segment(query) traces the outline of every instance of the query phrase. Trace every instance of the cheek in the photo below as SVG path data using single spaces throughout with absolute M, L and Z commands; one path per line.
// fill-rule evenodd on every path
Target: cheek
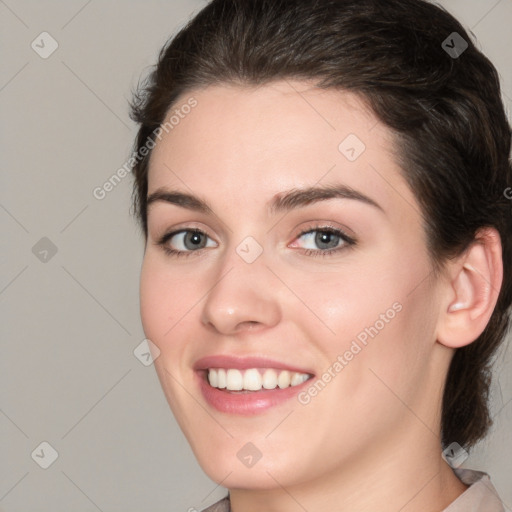
M 171 326 L 172 316 L 172 305 L 170 300 L 169 294 L 165 293 L 166 288 L 165 281 L 155 267 L 150 261 L 150 258 L 145 257 L 141 271 L 140 286 L 140 301 L 141 319 L 146 337 L 150 339 L 161 349 L 161 340 L 166 330 Z
M 405 296 L 404 276 L 397 276 L 396 265 L 381 261 L 369 262 L 360 260 L 348 262 L 329 272 L 316 273 L 295 271 L 294 274 L 284 275 L 287 270 L 283 269 L 284 280 L 293 283 L 293 289 L 298 298 L 302 299 L 295 309 L 294 316 L 299 323 L 312 329 L 310 339 L 314 340 L 326 334 L 325 338 L 335 341 L 352 338 L 369 326 L 373 324 L 397 302 L 401 302 Z M 332 349 L 340 349 L 338 345 Z M 392 310 L 389 315 L 394 316 Z
M 140 308 L 142 324 L 146 337 L 156 345 L 160 352 L 154 362 L 154 366 L 168 402 L 180 425 L 186 431 L 183 421 L 190 416 L 189 408 L 194 406 L 190 401 L 187 394 L 179 383 L 183 381 L 186 369 L 187 351 L 191 346 L 187 341 L 190 337 L 192 316 L 194 312 L 193 305 L 197 304 L 200 293 L 195 287 L 195 281 L 189 277 L 184 283 L 184 277 L 175 270 L 171 270 L 169 265 L 157 254 L 147 251 L 142 265 L 140 281 Z
M 196 278 L 187 278 L 175 270 L 171 270 L 159 256 L 148 252 L 144 258 L 140 280 L 140 307 L 142 324 L 147 338 L 157 345 L 161 351 L 179 350 L 179 340 L 176 334 L 186 322 L 194 307 L 201 296 L 201 292 L 198 288 L 200 279 Z

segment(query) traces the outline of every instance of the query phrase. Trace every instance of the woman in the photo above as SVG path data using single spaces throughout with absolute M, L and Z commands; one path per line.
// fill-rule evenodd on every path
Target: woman
M 490 360 L 504 338 L 512 296 L 511 256 L 512 228 L 511 203 L 504 192 L 512 181 L 509 157 L 511 133 L 500 98 L 496 69 L 476 48 L 461 25 L 442 9 L 420 0 L 212 0 L 161 52 L 158 65 L 133 102 L 133 117 L 140 125 L 136 145 L 134 203 L 147 242 L 141 276 L 141 315 L 145 332 L 159 355 L 154 362 L 166 397 L 204 472 L 230 491 L 228 497 L 207 510 L 244 512 L 253 511 L 505 511 L 487 475 L 457 469 L 469 448 L 485 435 L 491 423 L 487 400 Z

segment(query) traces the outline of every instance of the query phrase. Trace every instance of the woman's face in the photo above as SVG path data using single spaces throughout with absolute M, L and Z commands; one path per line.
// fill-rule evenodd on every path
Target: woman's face
M 141 277 L 141 312 L 145 335 L 160 349 L 155 364 L 165 395 L 200 464 L 211 478 L 230 488 L 264 488 L 288 486 L 351 469 L 352 474 L 373 461 L 408 455 L 399 451 L 405 440 L 414 437 L 419 445 L 435 440 L 443 376 L 447 366 L 446 350 L 435 343 L 440 290 L 432 276 L 417 200 L 408 188 L 394 159 L 391 133 L 350 93 L 314 88 L 303 82 L 281 82 L 259 87 L 212 86 L 183 96 L 168 114 L 177 116 L 152 152 L 149 174 L 148 237 Z

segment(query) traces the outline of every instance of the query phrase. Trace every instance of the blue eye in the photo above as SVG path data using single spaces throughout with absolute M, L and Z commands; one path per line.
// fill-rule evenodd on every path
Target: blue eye
M 329 250 L 337 248 L 342 241 L 343 243 L 342 237 L 339 235 L 329 231 L 330 232 L 324 231 L 316 230 L 305 233 L 301 237 L 305 243 L 303 248 L 308 249 L 314 249 Z
M 197 251 L 204 248 L 211 247 L 216 247 L 217 244 L 203 232 L 199 230 L 186 230 L 182 230 L 166 234 L 156 244 L 161 245 L 168 254 L 179 255 L 185 255 L 191 252 Z
M 338 252 L 348 246 L 355 244 L 355 240 L 344 233 L 340 230 L 332 228 L 318 228 L 302 232 L 297 238 L 292 245 L 294 247 L 298 247 L 305 250 L 306 255 L 321 255 L 323 256 Z M 303 243 L 297 243 L 300 239 Z

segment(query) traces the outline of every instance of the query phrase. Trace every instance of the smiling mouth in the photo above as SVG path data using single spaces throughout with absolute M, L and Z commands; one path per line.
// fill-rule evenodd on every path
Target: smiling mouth
M 205 371 L 206 379 L 211 387 L 229 392 L 249 392 L 268 391 L 276 389 L 283 389 L 298 386 L 313 377 L 310 374 L 286 370 L 282 370 L 271 368 L 251 368 L 242 370 L 234 368 L 210 368 Z

